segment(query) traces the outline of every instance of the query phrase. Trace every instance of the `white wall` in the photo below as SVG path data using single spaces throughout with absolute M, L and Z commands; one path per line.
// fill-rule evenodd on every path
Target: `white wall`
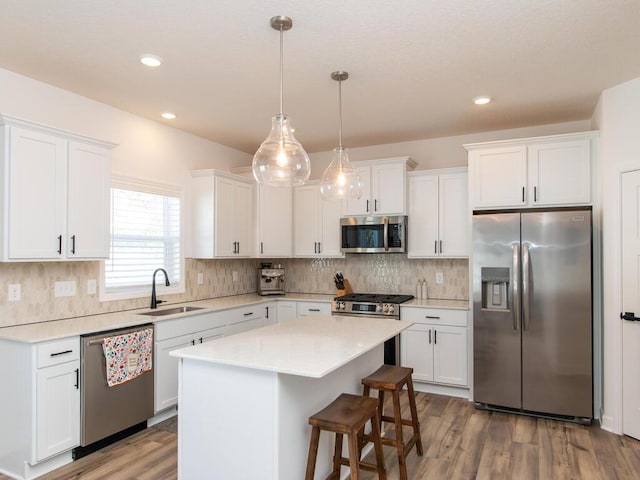
M 416 170 L 467 166 L 467 151 L 461 146 L 464 144 L 530 137 L 587 131 L 592 129 L 590 121 L 579 121 L 512 129 L 472 134 L 445 137 L 356 148 L 349 148 L 347 136 L 344 142 L 349 151 L 349 160 L 356 161 L 405 156 L 409 156 L 418 163 Z M 314 153 L 310 155 L 312 168 L 311 179 L 318 179 L 331 160 L 331 151 Z
M 160 182 L 179 185 L 187 172 L 197 169 L 216 168 L 225 170 L 250 163 L 252 157 L 247 154 L 164 125 L 160 123 L 142 118 L 112 107 L 0 68 L 0 112 L 35 122 L 119 144 L 112 152 L 112 172 L 118 174 Z
M 640 79 L 638 78 L 604 91 L 594 114 L 593 125 L 601 129 L 601 143 L 599 163 L 599 171 L 601 176 L 603 207 L 603 251 L 604 289 L 603 325 L 604 339 L 604 412 L 602 419 L 602 427 L 617 433 L 622 433 L 622 386 L 621 381 L 622 363 L 621 358 L 622 336 L 622 327 L 619 313 L 623 310 L 621 302 L 621 259 L 620 178 L 623 171 L 640 169 Z

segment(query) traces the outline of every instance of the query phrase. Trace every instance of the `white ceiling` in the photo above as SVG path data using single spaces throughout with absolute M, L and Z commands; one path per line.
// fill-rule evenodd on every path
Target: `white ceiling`
M 640 76 L 640 0 L 141 0 L 0 0 L 0 30 L 2 37 L 0 67 L 10 70 L 151 119 L 156 120 L 252 154 L 269 132 L 271 118 L 278 110 L 279 33 L 268 25 L 272 15 L 292 16 L 294 28 L 284 34 L 284 111 L 293 119 L 298 138 L 309 152 L 329 150 L 338 144 L 337 83 L 329 79 L 332 70 L 347 70 L 351 76 L 343 85 L 344 144 L 347 148 L 590 118 L 602 90 Z M 141 53 L 153 53 L 165 59 L 163 66 L 151 70 L 137 62 Z M 495 101 L 481 108 L 470 101 L 479 95 L 490 95 Z M 161 112 L 174 111 L 179 117 L 170 122 L 158 118 Z

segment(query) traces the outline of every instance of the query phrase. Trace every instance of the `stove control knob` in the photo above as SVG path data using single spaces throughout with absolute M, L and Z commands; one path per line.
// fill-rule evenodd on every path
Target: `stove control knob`
M 389 306 L 388 304 L 388 312 L 389 314 L 393 314 L 395 310 L 395 309 L 394 305 L 390 304 Z
M 376 312 L 380 312 L 384 311 L 383 308 L 384 308 L 382 303 L 381 305 L 380 303 L 376 305 Z
M 385 315 L 388 311 L 388 309 L 389 305 L 387 304 L 383 304 L 382 306 L 382 310 Z
M 342 310 L 346 310 L 346 306 L 345 302 L 339 302 L 339 308 Z

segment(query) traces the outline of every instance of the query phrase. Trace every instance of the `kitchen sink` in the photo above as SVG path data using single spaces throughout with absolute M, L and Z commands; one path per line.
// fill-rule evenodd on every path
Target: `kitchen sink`
M 189 312 L 199 310 L 201 310 L 205 307 L 185 306 L 180 307 L 176 307 L 159 310 L 154 310 L 147 312 L 143 313 L 139 313 L 139 315 L 156 316 L 163 316 L 176 314 Z

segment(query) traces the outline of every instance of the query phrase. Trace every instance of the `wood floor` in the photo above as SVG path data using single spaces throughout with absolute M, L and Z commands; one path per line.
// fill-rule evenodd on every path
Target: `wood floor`
M 421 424 L 424 449 L 424 456 L 419 458 L 413 449 L 407 460 L 410 479 L 492 479 L 556 479 L 640 479 L 640 441 L 608 433 L 595 426 L 588 427 L 557 421 L 475 410 L 472 403 L 462 399 L 419 393 L 416 399 Z M 43 480 L 177 480 L 176 461 L 176 433 L 152 427 L 147 430 L 39 478 Z M 392 448 L 384 447 L 388 480 L 398 480 L 397 459 Z M 374 479 L 377 475 L 363 472 L 363 480 Z M 202 480 L 225 480 L 211 479 L 203 472 Z M 7 479 L 0 474 L 0 480 Z

